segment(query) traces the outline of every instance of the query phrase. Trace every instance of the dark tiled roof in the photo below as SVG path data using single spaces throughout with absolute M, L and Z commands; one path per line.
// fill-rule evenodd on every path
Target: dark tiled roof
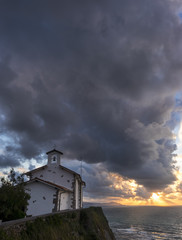
M 48 154 L 52 152 L 57 152 L 63 155 L 63 153 L 62 152 L 55 149 L 52 150 L 47 152 L 46 154 Z

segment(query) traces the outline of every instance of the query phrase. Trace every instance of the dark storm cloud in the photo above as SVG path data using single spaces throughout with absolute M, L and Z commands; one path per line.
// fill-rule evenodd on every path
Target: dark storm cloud
M 20 164 L 18 160 L 12 156 L 6 155 L 7 156 L 1 155 L 0 156 L 0 167 L 3 168 L 8 167 L 12 167 L 19 166 Z
M 20 1 L 0 1 L 0 42 L 1 60 L 0 64 L 1 134 L 14 134 L 14 139 L 16 146 L 12 144 L 12 149 L 27 158 L 37 157 L 55 143 L 61 147 L 66 157 L 72 159 L 82 159 L 89 163 L 103 162 L 109 170 L 134 179 L 139 183 L 152 190 L 162 189 L 174 181 L 172 154 L 175 149 L 171 130 L 168 126 L 175 107 L 175 95 L 181 88 L 182 61 L 181 56 L 181 41 L 182 27 L 177 14 L 177 1 L 126 0 L 120 1 L 68 1 L 64 2 L 56 1 Z

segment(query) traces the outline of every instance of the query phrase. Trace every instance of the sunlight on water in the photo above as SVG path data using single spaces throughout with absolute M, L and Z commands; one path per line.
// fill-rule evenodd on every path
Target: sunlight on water
M 105 214 L 114 233 L 117 240 L 159 240 L 165 240 L 182 239 L 182 207 L 122 207 L 118 208 L 103 208 Z

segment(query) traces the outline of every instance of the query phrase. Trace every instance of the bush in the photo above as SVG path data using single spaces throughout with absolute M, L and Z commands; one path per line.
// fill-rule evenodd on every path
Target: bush
M 10 174 L 7 179 L 3 178 L 1 178 L 1 182 L 2 184 L 0 188 L 0 219 L 4 221 L 14 220 L 17 219 L 25 217 L 28 203 L 29 198 L 30 200 L 30 196 L 29 194 L 25 192 L 24 185 L 24 180 L 22 176 L 18 176 L 17 178 L 14 169 L 11 169 Z

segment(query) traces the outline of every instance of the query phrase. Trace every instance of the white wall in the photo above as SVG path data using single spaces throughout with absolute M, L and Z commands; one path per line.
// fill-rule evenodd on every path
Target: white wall
M 26 191 L 31 195 L 31 199 L 30 197 L 27 213 L 27 215 L 31 215 L 34 216 L 49 213 L 51 213 L 53 208 L 54 208 L 53 199 L 54 198 L 55 198 L 54 194 L 56 194 L 56 189 L 53 188 L 49 186 L 39 182 L 34 182 L 27 184 L 26 189 L 28 189 L 31 191 Z
M 72 183 L 74 180 L 74 176 L 73 174 L 68 172 L 63 169 L 58 165 L 54 164 L 50 164 L 52 165 L 48 165 L 43 169 L 41 169 L 37 171 L 32 174 L 32 178 L 36 178 L 35 177 L 51 182 L 56 184 L 67 188 L 71 190 L 72 190 Z
M 80 202 L 81 200 L 80 205 L 81 209 L 83 206 L 83 188 L 82 183 L 80 187 L 81 187 L 81 199 Z
M 75 187 L 75 195 L 76 205 L 76 209 L 80 208 L 79 207 L 79 192 L 78 181 L 76 178 Z
M 60 186 L 62 186 L 71 190 L 71 191 L 75 190 L 74 192 L 75 206 L 74 206 L 77 210 L 80 206 L 80 196 L 79 185 L 80 183 L 74 173 L 69 172 L 65 170 L 60 165 L 53 163 L 54 164 L 50 164 L 46 165 L 43 169 L 40 169 L 32 173 L 32 179 L 36 177 L 41 179 L 47 181 L 54 183 Z M 59 196 L 57 210 L 70 209 L 71 209 L 72 203 L 71 204 L 72 201 L 70 196 L 73 194 L 69 193 L 63 193 Z M 74 182 L 75 180 L 75 184 L 73 184 Z M 49 212 L 52 212 L 52 208 L 51 211 Z M 74 190 L 73 188 L 74 185 Z

